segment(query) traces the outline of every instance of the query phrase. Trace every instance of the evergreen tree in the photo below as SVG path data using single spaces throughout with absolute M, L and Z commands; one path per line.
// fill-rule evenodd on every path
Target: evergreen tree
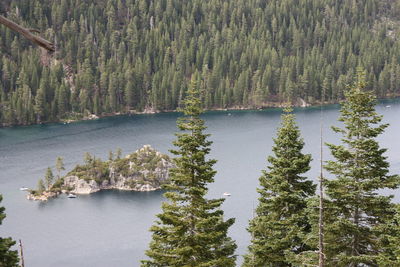
M 43 118 L 45 114 L 45 104 L 46 102 L 43 87 L 39 87 L 38 91 L 35 98 L 35 111 L 37 115 L 37 122 L 39 122 L 40 123 Z
M 306 211 L 308 199 L 315 194 L 315 185 L 302 175 L 310 169 L 311 154 L 302 154 L 304 143 L 300 136 L 300 132 L 295 122 L 295 118 L 290 109 L 286 109 L 284 115 L 282 115 L 282 123 L 274 140 L 275 144 L 273 148 L 274 155 L 268 157 L 269 166 L 268 171 L 264 171 L 260 179 L 260 183 L 261 187 L 257 190 L 260 195 L 255 217 L 250 221 L 250 225 L 248 229 L 252 236 L 251 244 L 249 247 L 249 252 L 245 257 L 244 266 L 292 266 L 291 262 L 293 256 L 309 249 L 304 239 L 306 234 L 310 232 L 311 227 L 307 220 Z
M 48 190 L 49 190 L 52 185 L 54 178 L 54 177 L 53 173 L 50 167 L 48 167 L 46 171 L 45 178 L 46 185 Z
M 11 247 L 15 245 L 15 241 L 14 241 L 10 238 L 4 238 L 0 237 L 0 266 L 3 267 L 19 267 L 19 263 L 18 252 L 13 250 L 11 250 Z M 5 207 L 0 207 L 0 224 L 1 226 L 2 222 L 6 216 L 4 210 L 5 212 Z M 0 204 L 2 200 L 2 195 L 0 195 Z
M 39 194 L 43 193 L 46 189 L 45 184 L 43 180 L 44 179 L 40 179 L 38 182 L 37 189 L 38 194 Z
M 84 160 L 85 164 L 89 165 L 92 164 L 92 163 L 94 160 L 93 156 L 88 152 L 85 152 L 84 155 Z
M 206 199 L 205 196 L 208 190 L 207 184 L 213 182 L 215 173 L 212 167 L 217 161 L 205 159 L 210 151 L 210 146 L 212 142 L 207 140 L 210 135 L 203 132 L 206 128 L 203 120 L 199 118 L 202 112 L 199 88 L 196 83 L 196 78 L 192 77 L 191 85 L 184 103 L 184 117 L 178 120 L 177 125 L 182 132 L 177 134 L 177 140 L 173 143 L 178 149 L 170 151 L 178 157 L 174 159 L 176 167 L 170 171 L 171 184 L 165 186 L 168 192 L 163 195 L 170 201 L 162 203 L 162 213 L 157 216 L 159 220 L 149 229 L 153 233 L 149 251 L 145 253 L 151 259 L 142 261 L 142 266 L 198 266 L 234 266 L 236 258 L 234 254 L 236 246 L 232 240 L 227 235 L 228 228 L 234 223 L 234 219 L 223 220 L 223 212 L 220 208 L 224 199 Z
M 63 118 L 66 112 L 67 112 L 68 102 L 67 93 L 67 89 L 63 82 L 59 88 L 59 92 L 57 100 L 57 106 L 59 117 Z
M 326 254 L 328 266 L 377 266 L 377 260 L 382 254 L 384 250 L 382 242 L 383 229 L 385 224 L 394 220 L 394 205 L 391 201 L 392 196 L 381 196 L 378 191 L 389 188 L 393 189 L 398 187 L 400 182 L 399 175 L 389 175 L 389 165 L 384 154 L 386 150 L 379 147 L 377 137 L 384 132 L 388 124 L 380 124 L 382 117 L 377 114 L 374 107 L 376 102 L 375 98 L 370 91 L 365 91 L 365 72 L 358 71 L 356 83 L 345 93 L 346 100 L 342 106 L 339 121 L 343 122 L 344 128 L 333 127 L 334 131 L 342 135 L 342 145 L 327 144 L 335 160 L 326 162 L 326 169 L 335 176 L 335 179 L 326 181 L 326 193 L 330 201 L 327 206 L 326 237 Z
M 61 171 L 65 170 L 64 161 L 63 163 L 63 158 L 61 157 L 57 157 L 56 162 L 56 169 L 58 173 L 58 177 L 59 179 L 61 175 Z
M 110 149 L 108 159 L 109 161 L 113 161 L 114 159 L 114 154 Z
M 120 159 L 122 155 L 122 149 L 120 148 L 119 147 L 116 151 L 115 156 L 116 154 L 116 159 Z

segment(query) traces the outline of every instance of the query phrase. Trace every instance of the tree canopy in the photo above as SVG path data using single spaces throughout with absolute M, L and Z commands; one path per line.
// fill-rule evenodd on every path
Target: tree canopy
M 356 67 L 361 66 L 367 70 L 366 80 L 377 97 L 391 96 L 399 93 L 400 71 L 399 65 L 400 51 L 397 39 L 400 6 L 397 1 L 379 0 L 340 1 L 326 0 L 280 0 L 264 1 L 258 0 L 212 1 L 190 0 L 186 1 L 170 0 L 155 1 L 143 0 L 54 0 L 17 1 L 2 1 L 0 8 L 7 17 L 24 26 L 40 30 L 42 36 L 56 44 L 55 57 L 49 58 L 23 38 L 5 27 L 0 26 L 0 45 L 2 53 L 0 60 L 0 124 L 27 124 L 81 117 L 90 113 L 101 115 L 122 112 L 150 110 L 173 110 L 180 106 L 191 76 L 195 71 L 201 74 L 200 88 L 205 91 L 204 107 L 208 109 L 235 107 L 260 107 L 280 102 L 297 101 L 299 97 L 311 104 L 321 100 L 336 102 L 343 98 L 343 90 L 354 76 Z

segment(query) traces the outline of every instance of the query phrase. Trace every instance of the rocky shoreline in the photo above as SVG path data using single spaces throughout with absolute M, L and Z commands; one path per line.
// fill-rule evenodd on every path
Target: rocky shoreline
M 131 110 L 124 112 L 120 112 L 100 114 L 90 114 L 81 118 L 73 119 L 64 119 L 56 121 L 48 121 L 42 122 L 39 124 L 57 123 L 61 123 L 68 124 L 76 122 L 91 120 L 96 120 L 102 118 L 118 116 L 129 115 L 154 114 L 162 113 L 177 112 L 177 110 L 158 110 L 151 108 L 147 108 L 142 111 Z M 274 101 L 269 101 L 261 104 L 257 106 L 256 105 L 240 106 L 231 106 L 224 108 L 216 108 L 206 109 L 206 111 L 225 111 L 248 110 L 261 110 L 271 108 L 283 108 L 288 106 L 289 104 L 288 102 Z M 336 101 L 324 102 L 318 101 L 308 102 L 303 99 L 299 97 L 290 104 L 292 107 L 299 107 L 303 108 L 310 107 L 314 107 L 322 105 L 327 106 L 325 105 L 339 104 L 340 102 Z M 380 100 L 395 99 L 400 97 L 400 93 L 377 99 Z M 1 124 L 0 127 L 25 126 L 30 125 L 34 125 L 35 123 L 30 124 L 18 124 L 14 125 L 8 124 Z
M 52 198 L 56 198 L 61 194 L 74 194 L 78 195 L 95 193 L 101 190 L 117 190 L 147 192 L 161 189 L 162 185 L 168 183 L 169 173 L 169 169 L 174 167 L 171 159 L 166 155 L 162 154 L 154 149 L 149 145 L 145 145 L 140 149 L 122 159 L 111 160 L 104 162 L 97 159 L 84 165 L 78 165 L 70 172 L 47 190 L 40 193 L 32 189 L 27 196 L 27 200 L 42 201 L 46 201 Z

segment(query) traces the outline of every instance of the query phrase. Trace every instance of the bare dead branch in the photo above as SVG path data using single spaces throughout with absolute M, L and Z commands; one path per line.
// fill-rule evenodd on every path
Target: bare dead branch
M 15 31 L 21 34 L 30 41 L 51 52 L 55 52 L 55 48 L 54 44 L 46 40 L 39 36 L 32 34 L 32 32 L 39 32 L 39 31 L 31 29 L 27 29 L 0 15 L 0 24 L 2 24 L 14 31 Z
M 32 32 L 39 33 L 40 35 L 41 32 L 39 30 L 35 29 L 29 29 L 28 28 L 29 32 L 34 33 Z

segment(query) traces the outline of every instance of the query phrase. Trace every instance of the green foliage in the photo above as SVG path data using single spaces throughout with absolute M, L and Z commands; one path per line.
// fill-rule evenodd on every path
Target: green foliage
M 191 85 L 184 103 L 185 107 L 183 110 L 185 117 L 179 119 L 177 125 L 181 132 L 176 134 L 177 138 L 174 144 L 178 149 L 170 151 L 178 157 L 174 159 L 176 167 L 170 171 L 170 177 L 171 183 L 164 187 L 170 191 L 164 194 L 168 201 L 162 204 L 162 213 L 158 215 L 158 219 L 150 230 L 153 234 L 150 246 L 146 253 L 151 259 L 142 261 L 142 266 L 229 266 L 235 266 L 236 257 L 234 253 L 236 246 L 232 240 L 227 235 L 229 227 L 234 223 L 234 219 L 223 220 L 223 212 L 220 208 L 224 199 L 205 199 L 208 190 L 207 185 L 212 182 L 216 172 L 212 168 L 216 161 L 205 159 L 210 151 L 210 146 L 212 142 L 207 140 L 208 134 L 202 133 L 205 129 L 204 121 L 199 117 L 202 111 L 199 91 L 195 82 L 197 77 L 193 77 Z
M 85 153 L 84 158 L 85 163 L 82 165 L 78 165 L 66 175 L 69 176 L 76 176 L 87 181 L 95 180 L 97 183 L 101 184 L 102 182 L 110 180 L 110 169 L 112 169 L 116 176 L 122 175 L 127 178 L 133 178 L 126 181 L 126 185 L 132 188 L 139 184 L 150 184 L 157 187 L 169 181 L 161 179 L 157 173 L 160 168 L 164 168 L 163 162 L 171 162 L 169 156 L 160 153 L 149 146 L 144 146 L 144 147 L 125 157 L 121 157 L 122 153 L 119 148 L 115 154 L 117 158 L 113 159 L 114 153 L 110 152 L 108 161 L 104 161 L 89 154 L 90 153 Z
M 50 167 L 48 167 L 46 171 L 45 178 L 46 186 L 47 190 L 48 188 L 49 190 L 52 185 L 54 178 L 53 172 L 52 171 Z
M 10 238 L 4 238 L 0 237 L 0 266 L 3 267 L 19 267 L 19 263 L 18 252 L 14 250 L 10 248 L 15 245 L 15 241 L 14 241 Z M 1 226 L 2 222 L 6 216 L 5 213 L 5 208 L 0 206 L 0 224 Z M 0 195 L 0 203 L 2 200 L 2 195 Z
M 136 0 L 117 1 L 111 0 L 16 0 L 12 1 L 1 1 L 0 7 L 9 18 L 29 28 L 38 28 L 44 38 L 56 41 L 57 52 L 49 67 L 39 63 L 46 59 L 37 48 L 18 34 L 0 25 L 0 45 L 2 53 L 0 63 L 0 124 L 26 124 L 74 118 L 78 119 L 89 113 L 102 114 L 148 109 L 161 110 L 171 110 L 181 106 L 190 77 L 196 72 L 202 74 L 197 83 L 204 92 L 204 106 L 209 109 L 244 106 L 257 107 L 283 101 L 295 101 L 300 97 L 311 103 L 320 100 L 337 101 L 343 98 L 343 86 L 351 81 L 357 66 L 362 66 L 368 70 L 367 80 L 378 97 L 399 95 L 400 71 L 399 61 L 400 51 L 397 36 L 399 32 L 399 5 L 396 1 L 382 0 L 337 1 L 327 0 L 273 0 L 269 1 L 251 0 L 222 1 L 218 0 L 203 1 L 199 0 L 140 1 Z
M 63 189 L 64 179 L 62 178 L 58 178 L 54 183 L 51 188 L 51 191 L 55 192 L 59 192 Z
M 382 231 L 383 233 L 381 237 L 381 242 L 380 244 L 382 248 L 383 253 L 379 254 L 379 258 L 377 261 L 379 266 L 400 266 L 400 204 L 396 204 L 395 211 L 395 215 L 392 220 L 382 227 Z
M 100 184 L 104 181 L 109 179 L 109 174 L 110 172 L 109 167 L 109 163 L 105 162 L 104 162 L 100 159 L 90 155 L 90 154 L 86 152 L 84 158 L 85 164 L 83 165 L 78 165 L 66 175 L 69 176 L 76 176 L 87 181 L 94 180 L 98 183 Z
M 58 177 L 62 176 L 61 175 L 61 171 L 65 170 L 65 168 L 64 164 L 63 159 L 62 157 L 57 157 L 56 162 L 56 169 L 58 173 Z
M 172 162 L 169 156 L 160 153 L 155 150 L 149 146 L 144 146 L 144 147 L 129 155 L 124 158 L 117 154 L 117 158 L 111 162 L 111 166 L 114 168 L 115 172 L 120 174 L 126 177 L 135 177 L 135 179 L 127 181 L 127 186 L 134 187 L 138 184 L 151 184 L 155 186 L 159 186 L 168 181 L 166 180 L 164 181 L 159 179 L 157 172 L 160 168 L 164 167 L 162 162 Z
M 85 152 L 84 155 L 84 161 L 86 165 L 88 165 L 92 164 L 95 159 L 95 157 L 91 157 L 93 156 L 88 152 Z
M 307 203 L 315 193 L 315 185 L 303 176 L 310 168 L 311 154 L 302 154 L 304 143 L 300 136 L 300 132 L 295 122 L 294 115 L 289 113 L 291 109 L 286 109 L 284 115 L 282 115 L 282 123 L 274 140 L 273 155 L 268 157 L 269 166 L 268 171 L 264 171 L 260 179 L 260 188 L 257 190 L 260 195 L 255 217 L 250 221 L 250 225 L 248 229 L 252 236 L 251 244 L 248 253 L 245 257 L 244 266 L 297 266 L 292 264 L 293 259 L 297 254 L 310 249 L 305 239 L 307 235 L 311 230 L 311 225 L 308 221 L 306 209 Z
M 385 229 L 386 224 L 392 222 L 395 216 L 394 205 L 391 201 L 392 196 L 383 196 L 377 191 L 389 188 L 393 189 L 398 187 L 400 183 L 399 175 L 389 175 L 389 165 L 384 154 L 386 150 L 379 147 L 377 137 L 384 132 L 388 124 L 380 124 L 382 117 L 375 112 L 375 98 L 370 91 L 366 91 L 365 72 L 359 71 L 354 85 L 345 93 L 346 99 L 342 106 L 340 120 L 344 124 L 344 128 L 333 127 L 334 131 L 342 135 L 342 145 L 327 144 L 335 160 L 328 161 L 325 167 L 336 179 L 326 181 L 326 192 L 329 199 L 327 205 L 325 235 L 327 260 L 330 266 L 377 266 L 377 262 L 383 255 L 386 249 L 383 242 L 389 233 Z
M 108 160 L 111 161 L 114 159 L 114 154 L 110 149 L 109 153 Z
M 122 153 L 122 149 L 120 148 L 118 148 L 115 154 L 117 160 L 119 160 L 121 157 Z
M 38 195 L 42 194 L 46 189 L 45 184 L 43 180 L 44 179 L 40 179 L 38 182 L 36 193 Z

